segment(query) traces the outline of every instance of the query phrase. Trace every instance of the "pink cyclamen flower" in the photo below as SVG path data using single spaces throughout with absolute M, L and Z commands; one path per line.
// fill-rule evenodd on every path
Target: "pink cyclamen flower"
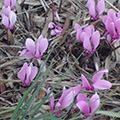
M 17 18 L 15 13 L 12 11 L 11 11 L 9 6 L 6 8 L 4 5 L 2 8 L 2 22 L 4 26 L 5 24 L 5 26 L 8 30 L 13 29 L 13 25 L 15 24 Z
M 74 28 L 75 28 L 76 33 L 77 31 L 76 39 L 80 41 L 83 45 L 84 49 L 88 49 L 86 50 L 90 53 L 96 52 L 95 51 L 98 46 L 100 42 L 100 35 L 99 31 L 95 31 L 94 28 L 94 26 L 92 25 L 90 25 L 84 28 L 84 29 L 83 31 L 79 24 L 76 23 Z
M 82 83 L 83 87 L 87 89 L 85 90 L 94 90 L 95 88 L 98 89 L 105 90 L 103 89 L 108 89 L 112 87 L 112 84 L 110 82 L 103 79 L 101 79 L 104 73 L 104 72 L 108 72 L 108 70 L 106 69 L 102 69 L 104 70 L 101 70 L 95 74 L 93 75 L 92 79 L 92 83 L 93 83 L 91 87 L 89 82 L 83 74 L 81 75 Z
M 54 35 L 59 36 L 61 33 L 63 29 L 62 30 L 61 26 L 54 24 L 56 23 L 50 22 L 48 26 L 48 28 L 53 29 L 51 31 L 51 35 L 54 36 Z
M 4 0 L 4 3 L 6 7 L 10 6 L 11 10 L 13 10 L 16 3 L 16 0 Z
M 64 87 L 63 92 L 59 100 L 55 105 L 54 101 L 54 97 L 52 92 L 50 95 L 51 98 L 50 99 L 50 107 L 52 111 L 56 111 L 54 113 L 58 115 L 61 113 L 62 109 L 66 108 L 67 107 L 73 102 L 74 98 L 83 88 L 82 86 L 78 86 L 70 88 L 69 88 L 67 91 Z M 50 91 L 50 88 L 48 88 L 47 93 L 47 95 Z
M 105 4 L 104 0 L 97 0 L 97 5 L 95 5 L 95 0 L 88 0 L 87 5 L 87 6 L 89 10 L 90 15 L 95 19 L 99 18 L 99 16 L 103 13 L 105 8 Z M 97 13 L 97 14 L 96 15 L 96 13 Z
M 42 35 L 40 35 L 36 44 L 35 43 L 31 38 L 27 38 L 25 43 L 26 45 L 26 49 L 23 50 L 19 52 L 20 54 L 20 56 L 25 55 L 27 59 L 28 57 L 28 59 L 33 58 L 37 59 L 41 58 L 41 57 L 48 47 L 48 41 L 45 37 L 44 39 Z
M 32 63 L 28 66 L 29 65 L 25 62 L 23 66 L 20 71 L 19 70 L 17 77 L 18 75 L 19 80 L 20 79 L 24 86 L 29 86 L 31 82 L 32 80 L 33 82 L 33 80 L 37 74 L 38 73 L 38 69 L 35 65 L 34 67 Z
M 85 95 L 80 93 L 77 97 L 77 101 L 78 101 L 76 105 L 77 105 L 77 106 L 82 112 L 83 113 L 87 116 L 85 117 L 89 117 L 90 115 L 91 114 L 99 107 L 100 103 L 100 98 L 96 92 L 92 97 L 91 97 L 89 101 L 88 101 L 86 96 Z M 96 115 L 92 115 L 92 117 L 90 118 L 92 118 Z
M 59 22 L 60 20 L 60 18 L 58 13 L 56 9 L 54 12 L 56 17 Z
M 104 23 L 106 28 L 110 35 L 107 36 L 108 42 L 110 43 L 115 42 L 111 40 L 113 39 L 114 41 L 115 39 L 119 39 L 120 31 L 120 11 L 119 14 L 118 12 L 116 16 L 116 12 L 112 9 L 110 9 L 107 14 L 108 15 L 103 16 L 102 21 L 103 19 L 103 23 Z

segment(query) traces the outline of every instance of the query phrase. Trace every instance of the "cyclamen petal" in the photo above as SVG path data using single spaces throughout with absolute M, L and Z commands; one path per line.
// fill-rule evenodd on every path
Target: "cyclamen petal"
M 89 83 L 85 76 L 83 74 L 81 75 L 82 83 L 83 87 L 87 89 L 87 90 L 91 90 L 90 84 Z
M 109 71 L 106 69 L 102 69 L 104 70 L 101 70 L 95 74 L 94 74 L 92 79 L 93 83 L 97 82 L 97 80 L 101 80 L 101 78 L 102 78 L 104 73 Z
M 85 101 L 87 104 L 87 98 L 84 94 L 80 93 L 79 95 L 78 93 L 77 100 L 78 101 Z
M 27 50 L 29 50 L 33 55 L 35 52 L 35 43 L 31 38 L 27 38 L 25 44 L 27 48 Z
M 92 50 L 92 48 L 89 37 L 88 36 L 84 36 L 83 45 L 84 49 L 87 49 L 90 53 Z
M 28 66 L 26 62 L 23 64 L 23 66 L 19 72 L 18 71 L 17 77 L 20 79 L 23 84 L 24 84 L 24 80 L 26 76 L 26 73 Z
M 62 105 L 62 108 L 65 108 L 69 106 L 73 101 L 75 96 L 75 92 L 73 91 L 71 91 L 68 95 L 64 96 L 64 98 L 61 105 Z
M 105 89 L 109 89 L 113 86 L 112 85 L 109 81 L 103 80 L 97 80 L 94 84 L 93 82 L 93 87 L 99 89 L 103 90 Z
M 98 46 L 100 42 L 100 34 L 97 30 L 96 32 L 94 32 L 91 38 L 91 43 L 92 43 L 94 47 L 93 51 L 95 51 Z
M 2 16 L 2 23 L 8 30 L 9 28 L 9 20 L 7 16 L 3 15 Z
M 90 103 L 91 113 L 92 113 L 99 107 L 100 103 L 100 99 L 97 93 L 95 93 L 90 99 Z
M 98 13 L 98 16 L 103 13 L 105 8 L 105 4 L 104 0 L 98 0 L 96 9 Z
M 15 24 L 17 18 L 15 13 L 12 11 L 11 11 L 9 16 L 10 22 L 10 29 L 13 29 L 13 25 Z
M 84 101 L 80 101 L 76 104 L 77 106 L 85 115 L 89 115 L 90 111 L 89 106 L 88 108 L 88 103 Z

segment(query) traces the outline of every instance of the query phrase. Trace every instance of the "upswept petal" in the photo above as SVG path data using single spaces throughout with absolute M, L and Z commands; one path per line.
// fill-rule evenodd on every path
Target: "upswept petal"
M 23 64 L 23 66 L 19 72 L 18 72 L 17 76 L 21 81 L 23 84 L 26 76 L 26 73 L 28 66 L 26 62 Z
M 10 4 L 11 0 L 4 0 L 4 3 L 6 7 L 10 6 Z
M 101 89 L 101 90 L 108 89 L 112 87 L 112 85 L 109 81 L 103 80 L 97 80 L 93 85 L 94 88 Z
M 101 70 L 98 72 L 94 74 L 92 79 L 93 83 L 98 82 L 96 81 L 101 80 L 101 78 L 102 78 L 104 73 L 109 71 L 106 69 L 102 69 L 104 70 Z
M 78 30 L 82 31 L 82 28 L 81 27 L 77 22 L 74 27 L 74 28 L 77 33 Z
M 87 101 L 88 103 L 87 98 L 84 94 L 80 93 L 77 97 L 77 101 L 79 102 L 80 101 L 85 101 L 87 104 Z
M 98 16 L 102 14 L 103 13 L 105 8 L 105 4 L 104 0 L 98 0 L 96 9 L 98 13 Z
M 92 52 L 92 48 L 89 37 L 88 36 L 84 36 L 83 45 L 84 49 L 86 49 L 90 52 Z
M 46 49 L 48 48 L 48 40 L 46 38 L 40 37 L 38 38 L 38 42 L 39 42 L 39 49 L 41 53 L 41 55 L 46 51 Z M 41 35 L 42 36 L 42 35 Z M 40 39 L 39 39 L 40 38 Z
M 105 25 L 106 25 L 106 20 L 107 22 L 108 16 L 106 15 L 102 17 L 102 20 Z
M 35 43 L 31 38 L 27 38 L 25 43 L 28 50 L 34 55 L 35 51 Z
M 94 18 L 96 17 L 95 4 L 95 2 L 93 2 L 93 3 L 92 5 L 92 1 L 91 4 L 89 8 L 88 7 L 90 15 Z M 93 1 L 94 1 L 94 0 L 93 0 Z
M 55 27 L 55 24 L 52 22 L 50 22 L 48 26 L 48 28 L 52 28 L 51 29 Z
M 83 31 L 80 36 L 80 42 L 83 43 L 85 35 L 86 36 L 87 36 L 86 32 Z
M 75 96 L 79 94 L 78 93 L 85 87 L 81 86 L 75 86 L 77 87 L 73 87 L 69 89 L 67 89 L 71 91 L 71 90 L 75 92 Z
M 27 49 L 22 49 L 24 50 L 17 52 L 20 53 L 20 56 L 25 55 L 25 54 L 27 51 Z
M 9 21 L 8 17 L 3 14 L 2 17 L 2 23 L 8 30 L 9 28 Z
M 50 107 L 53 112 L 54 110 L 54 97 L 52 92 L 50 95 L 51 99 L 50 97 Z M 47 95 L 50 91 L 50 86 L 47 90 Z M 51 96 L 52 96 L 52 97 L 51 98 Z
M 89 26 L 84 28 L 85 33 L 87 33 L 88 37 L 92 37 L 91 36 L 94 32 L 94 26 L 93 25 L 89 25 Z
M 76 102 L 78 103 L 76 104 L 79 109 L 86 115 L 88 115 L 90 112 L 90 110 L 88 106 L 88 103 L 84 101 L 78 101 L 80 102 Z
M 117 30 L 118 34 L 120 34 L 120 18 L 118 18 L 115 22 L 115 26 Z
M 71 91 L 70 93 L 65 96 L 61 104 L 62 106 L 60 107 L 64 108 L 68 107 L 73 101 L 75 96 L 75 91 Z
M 9 15 L 10 25 L 10 29 L 13 29 L 13 25 L 15 24 L 17 18 L 15 13 L 12 11 L 11 11 Z
M 81 43 L 80 35 L 81 37 L 81 30 L 79 29 L 77 30 L 76 39 L 79 40 Z
M 24 54 L 27 59 L 30 59 L 34 57 L 34 56 L 31 52 L 27 50 L 25 54 Z
M 11 0 L 11 10 L 13 10 L 16 3 L 16 0 Z
M 30 65 L 31 69 L 30 80 L 30 82 L 34 79 L 38 72 L 38 68 L 37 67 L 32 65 L 32 62 Z
M 7 9 L 4 5 L 2 8 L 2 12 L 5 16 L 9 17 L 10 11 L 11 11 L 10 6 L 7 7 Z
M 110 9 L 107 14 L 108 18 L 109 16 L 113 21 L 114 23 L 116 21 L 117 17 L 116 16 L 116 12 L 112 9 Z
M 82 74 L 81 76 L 82 82 L 82 86 L 88 90 L 92 89 L 91 88 L 89 83 L 85 76 Z
M 54 28 L 52 31 L 51 29 L 51 34 L 52 36 L 56 35 L 56 32 Z
M 60 21 L 60 18 L 58 13 L 56 9 L 54 12 L 58 21 Z
M 25 82 L 24 80 L 26 86 L 30 85 L 31 80 L 30 75 L 32 71 L 31 66 L 28 66 L 27 70 L 27 74 Z
M 100 99 L 97 93 L 95 93 L 90 99 L 90 103 L 91 113 L 92 113 L 99 107 L 100 103 Z
M 40 42 L 38 40 L 36 44 L 35 51 L 34 58 L 39 59 L 41 57 L 41 53 L 39 49 L 40 44 L 39 46 Z
M 120 18 L 120 10 L 117 14 L 117 17 Z
M 95 51 L 95 50 L 98 46 L 100 42 L 100 35 L 99 31 L 95 31 L 92 36 L 91 39 L 91 43 L 92 43 L 94 47 L 93 51 Z

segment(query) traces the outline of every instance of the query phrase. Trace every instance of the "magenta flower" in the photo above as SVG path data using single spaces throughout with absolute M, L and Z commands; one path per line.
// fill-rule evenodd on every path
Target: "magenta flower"
M 19 70 L 17 77 L 18 75 L 19 80 L 20 79 L 24 86 L 29 86 L 31 82 L 32 80 L 33 82 L 33 80 L 37 74 L 38 73 L 38 69 L 35 65 L 34 67 L 32 63 L 28 66 L 29 65 L 25 62 L 23 66 L 20 71 Z
M 97 0 L 97 5 L 95 5 L 95 0 L 88 0 L 87 5 L 87 6 L 89 10 L 89 14 L 95 19 L 99 18 L 99 16 L 103 13 L 105 8 L 105 4 L 104 0 Z M 97 13 L 97 14 L 96 15 L 96 13 Z
M 95 51 L 98 46 L 100 42 L 100 35 L 99 31 L 96 31 L 95 32 L 94 27 L 93 25 L 90 25 L 84 28 L 83 32 L 82 29 L 79 24 L 75 24 L 75 27 L 74 27 L 77 33 L 76 38 L 78 40 L 83 44 L 84 49 L 88 49 L 86 50 L 90 53 L 96 52 Z
M 54 24 L 56 23 L 50 22 L 48 26 L 48 28 L 53 29 L 51 31 L 51 35 L 54 36 L 54 35 L 59 36 L 61 33 L 63 29 L 62 30 L 61 26 Z
M 8 30 L 13 29 L 13 25 L 15 24 L 17 18 L 15 13 L 12 11 L 11 12 L 9 5 L 7 8 L 4 6 L 3 5 L 2 12 L 2 24 L 5 25 L 5 26 Z
M 106 28 L 110 35 L 110 37 L 108 34 L 108 38 L 107 38 L 109 43 L 115 42 L 110 39 L 116 40 L 114 39 L 119 39 L 120 31 L 120 11 L 117 15 L 116 17 L 116 12 L 112 9 L 110 9 L 105 17 L 104 15 L 102 19 L 103 20 L 103 24 L 104 23 Z
M 26 43 L 26 49 L 23 50 L 19 52 L 20 54 L 20 56 L 25 55 L 27 59 L 28 57 L 28 59 L 33 58 L 37 59 L 41 58 L 41 57 L 48 47 L 48 41 L 45 37 L 44 39 L 42 35 L 40 35 L 36 44 L 35 43 L 31 38 L 27 38 L 25 45 Z
M 83 87 L 87 89 L 86 90 L 90 91 L 88 90 L 94 90 L 95 88 L 98 89 L 105 90 L 103 89 L 108 89 L 112 87 L 112 84 L 108 81 L 101 79 L 104 73 L 104 72 L 108 72 L 108 70 L 106 69 L 104 69 L 100 71 L 93 75 L 92 79 L 92 83 L 93 83 L 91 87 L 89 82 L 83 74 L 81 75 L 82 83 Z
M 88 101 L 86 96 L 85 95 L 80 93 L 77 97 L 77 101 L 78 101 L 76 105 L 77 105 L 77 106 L 86 116 L 87 117 L 91 116 L 89 115 L 91 114 L 99 107 L 100 103 L 100 99 L 97 93 L 96 93 L 91 97 L 89 101 Z M 96 115 L 92 115 L 92 117 L 90 118 L 92 118 Z
M 73 87 L 67 90 L 64 88 L 63 92 L 59 100 L 55 105 L 54 101 L 54 97 L 52 92 L 50 95 L 51 98 L 50 99 L 50 107 L 52 111 L 56 111 L 54 113 L 58 115 L 61 113 L 62 109 L 66 108 L 67 107 L 73 102 L 74 98 L 83 88 L 82 86 L 76 86 L 78 87 Z M 48 88 L 47 93 L 47 95 L 50 91 L 50 88 Z
M 10 6 L 11 10 L 13 10 L 16 3 L 16 0 L 4 0 L 4 3 L 6 7 Z

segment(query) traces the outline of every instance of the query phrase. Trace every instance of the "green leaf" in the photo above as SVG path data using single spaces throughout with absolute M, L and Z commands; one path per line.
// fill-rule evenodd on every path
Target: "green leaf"
M 99 110 L 101 111 L 97 111 L 96 114 L 100 114 L 109 116 L 116 117 L 120 118 L 120 113 L 118 113 L 111 111 L 105 111 Z

